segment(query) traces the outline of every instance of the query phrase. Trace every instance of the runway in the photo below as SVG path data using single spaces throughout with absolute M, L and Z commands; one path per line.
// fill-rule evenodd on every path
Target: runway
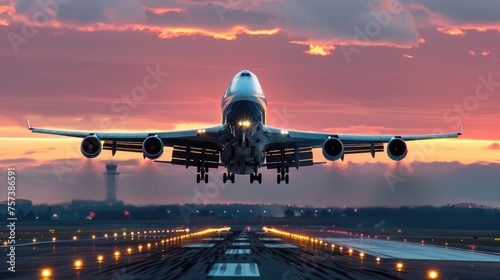
M 109 279 L 120 280 L 143 279 L 353 279 L 429 279 L 429 274 L 432 270 L 439 275 L 437 279 L 497 279 L 500 266 L 496 256 L 488 255 L 481 257 L 491 257 L 497 261 L 477 259 L 457 261 L 452 260 L 442 261 L 408 258 L 392 253 L 399 250 L 397 245 L 388 248 L 385 254 L 378 248 L 389 246 L 383 242 L 358 242 L 347 238 L 321 239 L 317 236 L 307 236 L 308 239 L 296 237 L 293 231 L 280 233 L 265 229 L 261 226 L 209 228 L 190 228 L 188 232 L 183 228 L 160 227 L 116 229 L 93 231 L 80 231 L 73 236 L 69 231 L 53 240 L 47 234 L 40 234 L 36 240 L 26 241 L 16 248 L 16 273 L 9 272 L 4 269 L 0 274 L 0 279 Z M 45 268 L 50 272 L 50 277 L 42 277 Z M 8 252 L 7 246 L 2 246 L 3 256 Z M 424 246 L 424 252 L 431 246 Z M 403 267 L 396 267 L 400 262 Z

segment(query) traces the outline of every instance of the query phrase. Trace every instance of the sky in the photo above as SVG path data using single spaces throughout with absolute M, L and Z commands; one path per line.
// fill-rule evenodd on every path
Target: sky
M 500 24 L 500 0 L 419 0 L 407 1 L 385 0 L 311 0 L 307 1 L 261 0 L 198 1 L 192 0 L 0 0 L 0 165 L 3 169 L 16 168 L 18 175 L 18 197 L 30 199 L 35 203 L 56 203 L 79 199 L 104 199 L 104 165 L 111 161 L 118 163 L 119 175 L 118 199 L 134 204 L 197 203 L 289 203 L 298 205 L 361 206 L 439 205 L 468 202 L 500 207 Z M 221 184 L 222 169 L 211 171 L 209 185 L 195 183 L 195 170 L 144 160 L 140 154 L 102 152 L 97 159 L 86 159 L 79 152 L 80 140 L 32 133 L 26 129 L 25 118 L 29 116 L 32 126 L 87 131 L 165 131 L 218 125 L 221 120 L 220 101 L 233 75 L 247 68 L 258 76 L 268 100 L 268 125 L 289 129 L 336 133 L 377 134 L 399 135 L 457 131 L 465 123 L 464 135 L 458 139 L 408 143 L 409 154 L 402 162 L 392 162 L 384 152 L 376 155 L 347 155 L 344 161 L 290 171 L 291 185 L 276 185 L 275 172 L 263 170 L 263 185 L 250 185 L 247 177 L 237 177 L 234 185 Z M 152 71 L 157 73 L 154 86 L 139 95 L 134 91 Z M 315 152 L 315 160 L 322 161 L 321 149 Z M 172 150 L 167 149 L 161 159 L 168 160 Z

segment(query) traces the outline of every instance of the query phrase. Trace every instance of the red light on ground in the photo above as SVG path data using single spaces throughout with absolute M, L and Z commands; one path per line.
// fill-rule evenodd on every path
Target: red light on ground
M 124 213 L 125 216 L 129 216 L 130 214 L 131 213 L 127 210 L 125 210 Z
M 89 216 L 91 217 L 95 217 L 95 212 L 91 211 L 90 213 L 89 211 Z

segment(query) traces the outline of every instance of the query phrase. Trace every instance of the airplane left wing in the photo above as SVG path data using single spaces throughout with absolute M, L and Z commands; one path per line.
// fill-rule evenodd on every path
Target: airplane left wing
M 226 127 L 222 125 L 206 128 L 192 130 L 147 132 L 109 132 L 75 131 L 38 128 L 31 127 L 29 120 L 27 120 L 28 129 L 35 133 L 49 134 L 70 137 L 83 138 L 81 149 L 84 156 L 91 158 L 95 157 L 100 154 L 101 148 L 107 150 L 111 150 L 113 155 L 118 151 L 134 152 L 143 153 L 145 157 L 152 159 L 160 158 L 164 146 L 173 147 L 172 163 L 188 166 L 196 166 L 203 156 L 209 167 L 216 168 L 219 166 L 219 156 L 217 144 L 217 138 L 225 131 Z

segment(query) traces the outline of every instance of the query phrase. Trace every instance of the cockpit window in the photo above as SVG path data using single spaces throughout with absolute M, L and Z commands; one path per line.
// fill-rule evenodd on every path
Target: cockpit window
M 240 77 L 250 77 L 251 76 L 250 73 L 246 72 L 242 72 L 244 73 L 241 73 Z

